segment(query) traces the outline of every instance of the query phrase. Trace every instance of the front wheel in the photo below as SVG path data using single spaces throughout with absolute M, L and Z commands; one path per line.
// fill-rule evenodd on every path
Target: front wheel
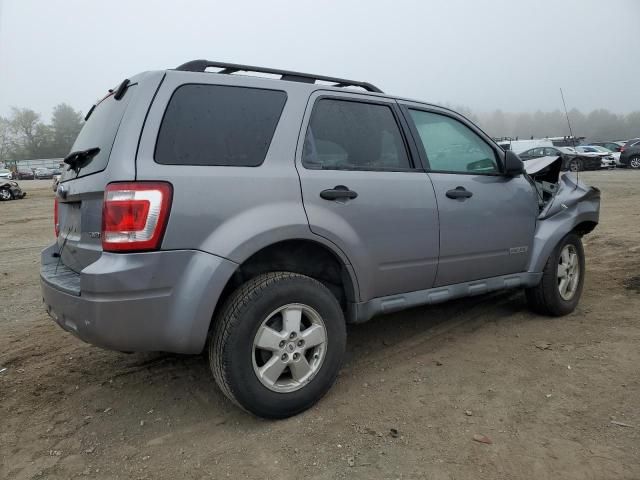
M 635 169 L 640 169 L 640 156 L 635 156 L 631 158 L 629 164 L 630 168 Z
M 580 237 L 574 233 L 570 233 L 560 242 L 549 258 L 544 268 L 541 282 L 536 286 L 525 290 L 526 298 L 531 309 L 542 314 L 554 316 L 561 316 L 569 314 L 576 308 L 582 292 L 585 275 L 585 262 L 583 246 Z
M 13 195 L 11 191 L 7 188 L 2 188 L 4 189 L 0 189 L 0 200 L 11 200 L 13 199 Z
M 267 418 L 287 418 L 308 409 L 320 399 L 333 385 L 342 363 L 346 344 L 346 328 L 343 313 L 335 296 L 321 283 L 307 276 L 286 272 L 270 272 L 256 277 L 238 288 L 227 301 L 215 322 L 209 343 L 209 363 L 216 382 L 228 398 L 250 413 Z

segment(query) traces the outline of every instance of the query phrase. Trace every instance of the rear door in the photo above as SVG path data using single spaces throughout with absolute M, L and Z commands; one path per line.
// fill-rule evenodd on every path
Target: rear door
M 448 285 L 525 271 L 533 239 L 537 215 L 537 203 L 535 193 L 529 182 L 521 175 L 517 177 L 506 177 L 501 172 L 502 158 L 497 147 L 476 128 L 463 119 L 448 111 L 417 106 L 405 105 L 404 112 L 409 121 L 434 187 L 439 210 L 440 228 L 440 255 L 435 286 Z
M 310 98 L 299 142 L 296 162 L 301 182 L 305 209 L 312 232 L 331 241 L 343 251 L 355 267 L 362 300 L 394 294 L 431 288 L 435 278 L 438 254 L 438 221 L 435 197 L 431 182 L 419 164 L 415 147 L 410 147 L 401 127 L 403 119 L 395 101 L 375 96 L 330 92 L 315 92 Z

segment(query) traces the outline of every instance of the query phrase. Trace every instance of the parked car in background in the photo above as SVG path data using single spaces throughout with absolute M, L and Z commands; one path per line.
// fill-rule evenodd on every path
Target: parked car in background
M 16 176 L 17 181 L 18 180 L 30 180 L 34 179 L 34 174 L 32 170 L 27 168 L 18 168 Z
M 53 178 L 53 174 L 51 170 L 47 168 L 42 167 L 40 168 L 36 168 L 34 172 L 34 175 L 35 179 L 51 179 Z
M 506 151 L 508 150 L 512 151 L 517 154 L 528 150 L 533 148 L 548 147 L 552 147 L 554 146 L 552 141 L 548 139 L 532 139 L 530 140 L 509 140 L 499 141 L 498 145 Z
M 591 145 L 599 151 L 603 153 L 605 153 L 610 154 L 613 158 L 616 166 L 621 166 L 620 159 L 621 152 L 617 151 L 613 151 L 607 147 L 602 146 L 598 145 Z
M 0 200 L 4 201 L 16 199 L 22 199 L 27 194 L 20 187 L 16 181 L 10 181 L 0 180 Z
M 582 145 L 577 147 L 576 148 L 577 152 L 584 155 L 592 156 L 596 156 L 600 158 L 601 162 L 601 168 L 611 168 L 615 167 L 616 163 L 611 151 L 610 150 L 600 146 Z
M 13 174 L 12 173 L 9 169 L 1 168 L 0 171 L 0 180 L 10 180 L 13 178 Z
M 537 147 L 518 154 L 523 161 L 549 156 L 558 156 L 562 158 L 562 170 L 576 171 L 589 170 L 598 170 L 602 168 L 602 162 L 599 156 L 581 154 L 571 147 Z
M 620 152 L 621 149 L 624 144 L 624 142 L 592 142 L 588 145 L 595 146 L 600 146 L 608 149 L 613 152 Z
M 633 169 L 640 169 L 640 138 L 636 138 L 628 141 L 622 148 L 620 158 L 620 163 Z

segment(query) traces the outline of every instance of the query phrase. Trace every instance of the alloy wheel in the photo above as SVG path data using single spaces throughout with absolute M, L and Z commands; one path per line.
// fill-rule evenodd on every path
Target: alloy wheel
M 262 322 L 255 335 L 253 343 L 253 364 L 254 372 L 261 383 L 270 390 L 280 393 L 288 393 L 298 390 L 310 382 L 320 369 L 327 351 L 327 336 L 325 324 L 318 312 L 308 305 L 293 303 L 281 307 L 273 312 Z
M 559 259 L 557 271 L 558 285 L 558 289 L 561 297 L 566 301 L 571 300 L 575 294 L 578 288 L 580 277 L 580 266 L 579 255 L 574 245 L 568 244 L 562 250 Z

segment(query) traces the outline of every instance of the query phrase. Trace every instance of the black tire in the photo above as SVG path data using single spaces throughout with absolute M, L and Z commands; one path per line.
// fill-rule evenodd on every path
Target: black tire
M 568 170 L 571 171 L 583 171 L 583 168 L 582 161 L 578 159 L 574 159 L 569 162 L 568 166 Z
M 256 277 L 239 287 L 227 300 L 214 322 L 209 343 L 209 364 L 216 382 L 225 395 L 240 407 L 256 416 L 275 419 L 293 416 L 313 406 L 333 385 L 343 361 L 346 343 L 346 326 L 342 310 L 335 296 L 321 283 L 309 277 L 289 272 L 270 272 Z M 288 393 L 276 392 L 263 385 L 254 370 L 254 339 L 259 328 L 270 313 L 283 306 L 292 303 L 304 304 L 315 310 L 321 316 L 326 332 L 326 349 L 323 360 L 314 377 L 299 389 Z
M 551 316 L 562 316 L 573 312 L 579 302 L 584 284 L 585 272 L 585 261 L 583 245 L 580 236 L 574 233 L 570 233 L 561 240 L 550 256 L 544 268 L 541 282 L 536 286 L 525 290 L 527 301 L 529 306 L 534 312 Z M 572 245 L 578 255 L 579 273 L 578 280 L 575 292 L 569 300 L 564 299 L 560 293 L 558 278 L 558 267 L 561 253 L 566 245 Z
M 634 169 L 640 169 L 640 156 L 636 156 L 638 155 L 631 157 L 629 160 L 629 165 L 628 163 L 629 168 Z

